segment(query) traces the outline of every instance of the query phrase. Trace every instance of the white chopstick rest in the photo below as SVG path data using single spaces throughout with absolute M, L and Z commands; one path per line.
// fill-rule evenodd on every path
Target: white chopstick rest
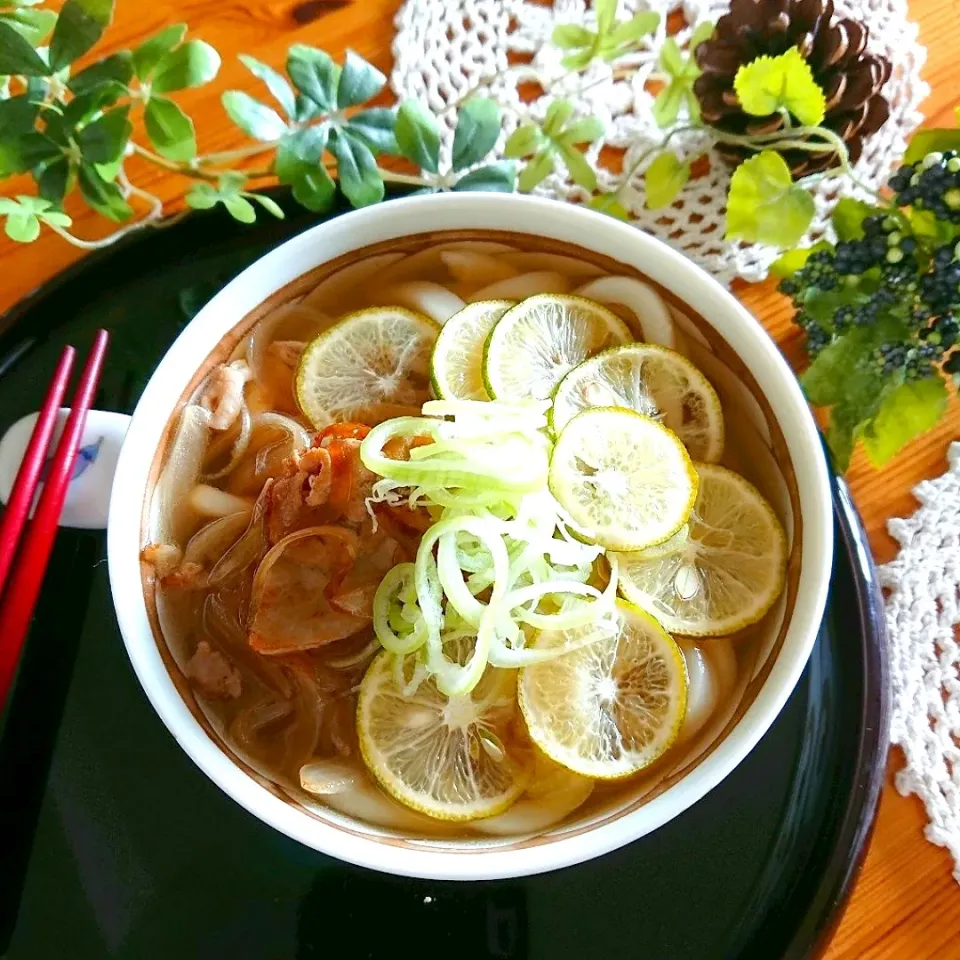
M 129 415 L 90 409 L 59 526 L 80 529 L 106 529 L 111 489 L 118 456 L 130 421 Z M 34 413 L 22 418 L 11 426 L 0 441 L 0 502 L 5 504 L 9 497 L 38 414 Z M 50 451 L 55 450 L 70 408 L 60 408 Z M 42 481 L 37 492 L 38 497 L 43 487 Z

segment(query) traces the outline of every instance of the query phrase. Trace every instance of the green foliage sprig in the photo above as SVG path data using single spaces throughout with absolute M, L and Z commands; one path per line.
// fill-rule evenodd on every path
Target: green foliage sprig
M 239 59 L 266 86 L 271 103 L 234 89 L 221 95 L 226 114 L 254 143 L 235 150 L 199 155 L 194 122 L 175 98 L 176 93 L 212 82 L 220 67 L 220 54 L 205 41 L 188 37 L 186 24 L 170 25 L 135 48 L 115 53 L 75 73 L 71 64 L 94 46 L 109 25 L 114 0 L 67 0 L 60 13 L 37 8 L 41 0 L 0 0 L 0 179 L 27 173 L 33 178 L 37 196 L 3 200 L 0 211 L 8 237 L 25 243 L 35 239 L 44 225 L 80 247 L 107 246 L 132 229 L 163 223 L 163 203 L 128 177 L 125 161 L 134 156 L 193 181 L 186 194 L 187 205 L 201 210 L 220 204 L 239 222 L 253 222 L 257 208 L 282 218 L 279 205 L 250 189 L 278 182 L 290 186 L 294 198 L 307 209 L 321 213 L 331 207 L 337 187 L 354 207 L 382 201 L 385 181 L 413 185 L 426 190 L 514 190 L 516 166 L 508 160 L 482 164 L 501 134 L 501 110 L 493 101 L 474 96 L 458 110 L 452 163 L 441 173 L 438 120 L 414 102 L 395 108 L 370 105 L 387 83 L 384 74 L 350 50 L 340 65 L 323 51 L 299 43 L 289 49 L 284 74 L 248 55 Z M 62 203 L 75 190 L 99 214 L 124 226 L 100 240 L 75 237 Z M 421 168 L 416 175 L 384 169 L 382 157 L 405 156 Z M 145 140 L 134 135 L 135 120 L 142 119 Z
M 675 148 L 677 134 L 696 132 L 696 144 L 735 146 L 752 154 L 733 171 L 727 201 L 726 238 L 784 248 L 777 269 L 796 305 L 812 363 L 802 382 L 811 401 L 832 410 L 828 438 L 837 460 L 845 465 L 857 440 L 878 464 L 942 416 L 948 380 L 960 376 L 955 313 L 960 310 L 960 245 L 960 156 L 960 131 L 922 131 L 914 140 L 907 161 L 935 154 L 936 164 L 912 170 L 892 200 L 857 182 L 843 139 L 823 124 L 826 98 L 797 49 L 741 65 L 733 89 L 745 113 L 782 120 L 772 132 L 737 136 L 703 124 L 694 85 L 700 73 L 695 48 L 713 34 L 712 23 L 698 24 L 683 49 L 674 36 L 664 38 L 652 80 L 659 85 L 651 110 L 663 135 L 619 173 L 615 190 L 599 189 L 597 143 L 605 131 L 600 119 L 578 113 L 574 100 L 596 82 L 630 78 L 638 71 L 636 56 L 664 26 L 658 13 L 645 10 L 618 21 L 616 0 L 594 0 L 592 27 L 561 23 L 551 36 L 566 74 L 541 85 L 550 93 L 562 88 L 574 99 L 554 99 L 541 119 L 528 106 L 502 105 L 480 94 L 498 79 L 495 75 L 438 115 L 413 100 L 389 108 L 375 103 L 387 83 L 383 73 L 351 51 L 338 64 L 324 51 L 298 43 L 289 49 L 283 72 L 248 55 L 239 59 L 265 88 L 262 97 L 231 89 L 220 98 L 228 117 L 251 141 L 238 149 L 199 155 L 195 125 L 176 97 L 182 91 L 209 83 L 218 73 L 221 57 L 209 43 L 187 35 L 186 24 L 170 25 L 135 48 L 110 54 L 77 72 L 75 62 L 96 46 L 112 19 L 114 0 L 66 0 L 59 13 L 43 7 L 43 0 L 0 0 L 0 179 L 28 174 L 35 190 L 0 199 L 0 218 L 10 239 L 30 243 L 46 228 L 81 248 L 105 247 L 133 229 L 170 222 L 159 198 L 131 179 L 127 161 L 133 156 L 187 179 L 186 204 L 195 209 L 221 206 L 239 222 L 252 222 L 260 211 L 282 218 L 281 207 L 257 190 L 275 183 L 288 185 L 296 202 L 317 213 L 332 206 L 337 187 L 354 207 L 382 201 L 386 183 L 401 183 L 426 192 L 478 190 L 532 191 L 549 176 L 572 182 L 591 208 L 626 219 L 624 196 L 642 182 L 644 202 L 652 210 L 669 207 L 695 175 L 697 157 Z M 823 172 L 794 181 L 782 152 L 826 153 L 834 159 L 833 175 L 843 175 L 871 201 L 841 200 L 832 219 L 840 242 L 798 250 L 815 214 L 810 189 Z M 118 227 L 104 238 L 86 239 L 75 235 L 63 201 L 74 194 Z M 505 109 L 513 115 L 500 160 L 491 155 L 501 139 Z M 942 166 L 948 172 L 938 195 L 927 171 Z M 443 123 L 455 130 L 449 155 L 441 149 Z M 884 292 L 895 282 L 906 295 L 894 304 Z M 416 172 L 398 172 L 390 157 L 406 158 Z M 910 195 L 912 178 L 924 181 L 925 189 Z M 532 66 L 507 67 L 530 78 Z

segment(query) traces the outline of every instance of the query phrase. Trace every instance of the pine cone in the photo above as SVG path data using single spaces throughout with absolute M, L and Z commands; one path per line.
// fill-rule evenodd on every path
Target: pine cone
M 738 68 L 762 55 L 778 56 L 796 45 L 811 68 L 814 78 L 826 96 L 826 114 L 822 125 L 836 132 L 846 144 L 853 163 L 862 153 L 863 139 L 879 130 L 889 116 L 889 103 L 879 92 L 891 73 L 891 65 L 884 57 L 864 52 L 869 32 L 864 24 L 848 18 L 833 21 L 833 0 L 732 0 L 730 12 L 720 18 L 713 36 L 699 45 L 695 55 L 702 72 L 694 84 L 704 122 L 732 134 L 753 134 L 773 132 L 783 127 L 783 118 L 777 113 L 762 118 L 744 113 L 732 86 Z M 837 165 L 837 153 L 811 153 L 800 150 L 780 151 L 795 178 Z M 729 163 L 738 164 L 755 151 L 731 145 L 717 145 L 717 150 Z

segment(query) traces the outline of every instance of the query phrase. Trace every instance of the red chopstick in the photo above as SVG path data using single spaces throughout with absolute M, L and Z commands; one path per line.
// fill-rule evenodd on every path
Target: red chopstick
M 43 466 L 75 359 L 75 349 L 67 345 L 62 352 L 27 447 L 4 513 L 0 521 L 0 596 L 1 594 L 32 504 Z
M 86 362 L 34 516 L 28 528 L 6 587 L 0 595 L 0 713 L 6 704 L 52 549 L 88 412 L 97 388 L 109 338 L 107 331 L 99 330 Z M 28 469 L 39 474 L 47 449 L 40 450 L 38 444 L 37 449 L 28 451 L 35 456 Z M 53 409 L 55 418 L 59 400 Z M 61 373 L 59 365 L 55 377 Z

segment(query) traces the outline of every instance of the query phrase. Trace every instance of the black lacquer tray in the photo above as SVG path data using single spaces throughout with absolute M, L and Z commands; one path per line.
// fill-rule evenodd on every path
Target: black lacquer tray
M 192 764 L 153 713 L 128 664 L 110 603 L 103 534 L 62 530 L 0 745 L 0 780 L 18 756 L 21 779 L 0 783 L 0 818 L 29 823 L 0 854 L 0 915 L 19 900 L 19 915 L 0 931 L 0 951 L 9 934 L 8 960 L 127 958 L 134 960 L 284 960 L 296 958 L 475 958 L 701 960 L 801 958 L 817 955 L 831 935 L 864 853 L 882 781 L 887 729 L 886 669 L 880 600 L 865 535 L 842 480 L 833 480 L 836 545 L 831 600 L 811 661 L 782 715 L 749 757 L 710 795 L 653 835 L 586 865 L 520 881 L 468 884 L 409 881 L 342 865 L 276 833 L 233 803 Z M 241 228 L 216 211 L 193 215 L 165 230 L 137 235 L 59 275 L 0 321 L 0 430 L 38 406 L 62 343 L 87 347 L 97 326 L 111 328 L 113 341 L 96 407 L 130 412 L 155 364 L 185 323 L 220 286 L 266 251 L 317 220 L 280 198 L 289 218 Z

